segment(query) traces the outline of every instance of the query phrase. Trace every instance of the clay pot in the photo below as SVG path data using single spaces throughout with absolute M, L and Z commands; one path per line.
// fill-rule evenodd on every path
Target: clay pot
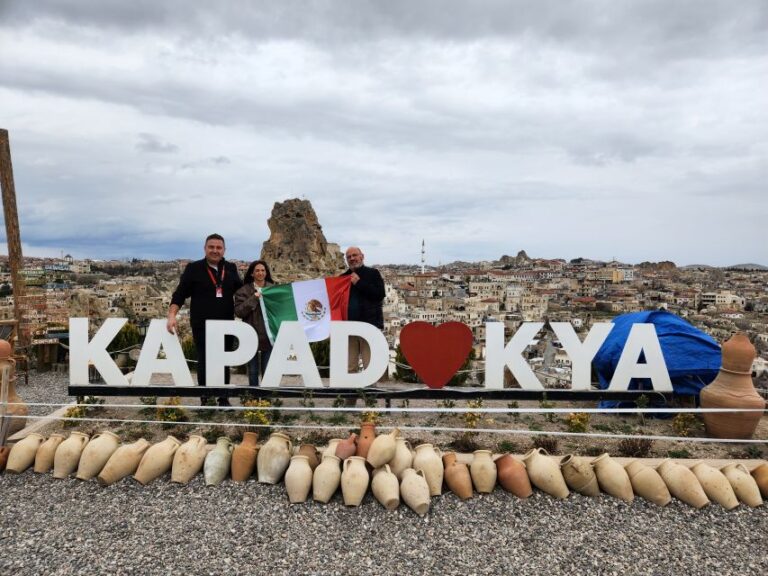
M 427 443 L 416 446 L 416 452 L 413 461 L 413 467 L 416 471 L 423 470 L 432 497 L 441 495 L 444 472 L 442 461 L 438 450 L 432 444 Z
M 288 495 L 290 503 L 302 503 L 306 501 L 312 487 L 313 477 L 313 472 L 309 462 L 309 457 L 302 455 L 296 455 L 291 458 L 289 466 L 285 474 L 285 485 Z
M 175 452 L 172 465 L 171 477 L 171 481 L 182 484 L 186 484 L 196 475 L 202 470 L 207 453 L 207 440 L 201 436 L 197 435 L 190 435 L 188 441 L 181 445 Z
M 722 468 L 722 472 L 730 483 L 738 499 L 749 507 L 758 507 L 762 505 L 762 499 L 759 488 L 755 480 L 750 474 L 744 465 L 733 463 Z
M 444 476 L 445 482 L 449 489 L 461 499 L 465 500 L 473 497 L 473 485 L 470 470 L 466 464 L 458 462 L 454 451 L 443 454 Z
M 340 465 L 341 461 L 337 456 L 329 454 L 325 454 L 322 461 L 315 470 L 313 476 L 313 499 L 320 502 L 327 503 L 332 497 L 338 488 L 340 483 L 341 475 L 341 469 Z
M 231 461 L 231 477 L 233 481 L 240 482 L 244 482 L 251 477 L 256 466 L 257 457 L 259 449 L 258 440 L 258 434 L 253 432 L 245 432 L 241 442 L 233 449 Z
M 716 469 L 704 463 L 698 463 L 690 469 L 699 481 L 705 493 L 709 499 L 716 502 L 728 510 L 730 510 L 738 506 L 739 502 L 730 483 L 723 473 Z
M 686 467 L 678 464 L 669 459 L 665 459 L 658 467 L 657 470 L 667 486 L 671 494 L 678 499 L 698 509 L 708 505 L 709 501 L 700 483 L 693 472 Z
M 400 492 L 403 502 L 420 516 L 424 516 L 428 512 L 430 505 L 430 489 L 422 469 L 417 471 L 412 468 L 409 468 L 403 471 L 402 478 L 400 485 Z
M 396 440 L 399 435 L 399 429 L 395 428 L 389 433 L 377 436 L 370 445 L 366 458 L 367 462 L 374 468 L 379 468 L 385 464 L 389 463 L 394 458 L 396 450 Z
M 700 391 L 701 408 L 749 408 L 761 410 L 756 412 L 708 413 L 702 415 L 708 435 L 718 438 L 748 439 L 752 437 L 766 407 L 765 401 L 755 390 L 751 376 L 751 366 L 756 354 L 754 347 L 744 333 L 738 333 L 722 345 L 723 365 L 715 379 Z
M 175 453 L 181 444 L 179 440 L 170 435 L 164 440 L 154 444 L 146 450 L 134 475 L 134 479 L 143 485 L 147 484 L 171 470 Z
M 412 467 L 414 455 L 409 442 L 407 442 L 403 437 L 397 437 L 396 440 L 395 454 L 393 458 L 389 463 L 390 469 L 398 478 L 400 481 L 402 478 L 402 472 L 406 469 Z
M 600 490 L 595 472 L 588 460 L 584 458 L 572 455 L 566 455 L 560 460 L 561 471 L 568 487 L 583 495 L 592 497 L 600 495 Z
M 310 467 L 313 472 L 320 463 L 318 452 L 314 446 L 310 444 L 302 444 L 299 448 L 297 455 L 307 456 Z
M 76 470 L 82 453 L 89 440 L 89 435 L 77 431 L 71 433 L 69 437 L 60 444 L 56 451 L 54 458 L 54 469 L 53 478 L 62 479 L 66 478 Z
M 15 361 L 12 357 L 13 353 L 13 348 L 9 342 L 4 340 L 0 340 L 0 374 L 5 366 L 9 368 L 8 391 L 8 401 L 9 405 L 6 408 L 6 414 L 14 417 L 9 419 L 9 426 L 7 431 L 8 437 L 23 429 L 26 425 L 26 417 L 28 414 L 28 407 L 23 401 L 16 391 Z
M 498 483 L 507 491 L 522 499 L 527 498 L 533 493 L 532 487 L 524 464 L 509 454 L 505 454 L 495 461 Z
M 38 473 L 48 473 L 53 467 L 55 453 L 58 447 L 63 441 L 65 437 L 63 434 L 53 433 L 47 440 L 46 439 L 38 449 L 35 458 L 34 471 Z
M 495 486 L 497 477 L 497 470 L 492 458 L 492 452 L 488 450 L 476 450 L 473 454 L 473 459 L 470 468 L 470 473 L 475 489 L 480 493 L 492 493 Z
M 562 473 L 559 466 L 554 460 L 549 457 L 547 452 L 542 448 L 534 448 L 525 454 L 523 458 L 529 478 L 532 484 L 541 490 L 557 498 L 561 499 L 565 498 L 570 494 Z
M 231 467 L 231 459 L 234 446 L 230 439 L 226 437 L 219 437 L 215 448 L 207 454 L 204 464 L 204 475 L 206 486 L 214 486 L 220 484 L 227 476 Z
M 365 422 L 361 424 L 360 436 L 357 441 L 357 446 L 355 455 L 363 458 L 367 458 L 369 449 L 376 437 L 375 425 L 371 422 Z
M 341 440 L 336 444 L 335 455 L 344 461 L 348 457 L 356 455 L 357 449 L 356 441 L 357 437 L 356 433 L 351 433 L 347 439 Z
M 370 477 L 367 469 L 365 465 L 365 458 L 358 456 L 351 456 L 344 461 L 341 477 L 341 485 L 344 504 L 348 506 L 359 506 L 367 490 Z
M 2 472 L 6 469 L 7 462 L 11 449 L 9 446 L 0 446 L 0 472 Z
M 271 434 L 268 440 L 259 451 L 257 457 L 257 465 L 258 481 L 261 483 L 274 484 L 280 482 L 289 464 L 292 450 L 292 444 L 290 438 L 282 433 L 276 432 Z
M 343 439 L 330 439 L 327 447 L 323 450 L 323 456 L 328 455 L 336 455 L 336 449 L 338 445 Z
M 752 471 L 751 473 L 756 482 L 761 493 L 764 498 L 768 499 L 768 463 L 763 463 Z
M 146 439 L 141 438 L 135 442 L 130 444 L 120 446 L 111 456 L 102 470 L 96 478 L 102 486 L 108 486 L 120 480 L 125 477 L 135 473 L 145 453 L 151 445 Z
M 83 480 L 89 480 L 97 476 L 110 458 L 120 445 L 120 440 L 117 435 L 109 431 L 103 431 L 92 438 L 87 444 L 83 450 L 78 465 L 76 478 Z
M 34 463 L 37 451 L 44 441 L 44 437 L 37 433 L 30 433 L 24 438 L 12 446 L 9 453 L 6 465 L 6 471 L 13 473 L 22 473 Z
M 399 482 L 397 478 L 391 471 L 390 467 L 386 464 L 382 467 L 374 470 L 371 485 L 372 492 L 377 501 L 389 511 L 397 509 L 400 503 L 400 493 Z
M 636 460 L 635 460 L 624 466 L 631 481 L 633 491 L 639 496 L 651 502 L 660 506 L 666 506 L 671 500 L 671 495 L 664 481 L 656 470 Z
M 595 471 L 599 486 L 605 492 L 630 504 L 634 499 L 634 495 L 630 479 L 625 469 L 618 463 L 611 458 L 607 452 L 592 461 L 592 466 Z

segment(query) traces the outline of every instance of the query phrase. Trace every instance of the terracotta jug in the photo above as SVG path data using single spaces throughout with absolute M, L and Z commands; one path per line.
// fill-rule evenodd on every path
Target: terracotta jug
M 723 473 L 716 469 L 704 463 L 698 463 L 691 468 L 691 470 L 699 481 L 705 493 L 709 499 L 716 502 L 726 509 L 730 510 L 738 506 L 739 502 L 730 483 Z
M 413 468 L 416 470 L 423 470 L 429 487 L 431 496 L 437 496 L 441 495 L 444 472 L 442 460 L 438 450 L 432 444 L 427 443 L 416 446 L 416 451 L 413 462 Z
M 592 465 L 595 471 L 600 488 L 608 494 L 624 501 L 630 504 L 634 499 L 634 494 L 630 479 L 624 467 L 610 457 L 608 453 L 604 453 L 592 461 Z
M 367 462 L 374 468 L 378 468 L 388 463 L 394 458 L 396 449 L 396 440 L 399 435 L 399 429 L 395 428 L 390 433 L 377 436 L 370 445 L 366 458 Z
M 6 414 L 14 417 L 9 419 L 9 426 L 7 431 L 8 437 L 23 429 L 26 425 L 26 417 L 28 414 L 28 407 L 17 393 L 15 385 L 16 381 L 15 368 L 15 360 L 12 358 L 13 354 L 13 347 L 7 340 L 0 340 L 0 373 L 6 365 L 9 369 L 8 394 L 8 401 L 9 405 L 6 408 Z
M 142 458 L 151 445 L 146 439 L 141 438 L 135 442 L 130 444 L 120 446 L 111 456 L 102 470 L 97 477 L 98 482 L 103 486 L 108 486 L 126 477 L 135 473 Z
M 522 499 L 527 498 L 533 493 L 532 487 L 524 464 L 520 461 L 509 454 L 505 454 L 495 461 L 498 482 L 505 490 Z
M 581 494 L 587 496 L 594 497 L 600 495 L 600 489 L 598 484 L 597 477 L 589 461 L 585 458 L 572 455 L 566 455 L 561 459 L 560 464 L 562 474 L 568 487 Z
M 410 467 L 404 471 L 400 486 L 400 492 L 403 502 L 420 516 L 424 516 L 428 512 L 430 505 L 430 490 L 422 469 L 416 471 Z
M 232 441 L 227 437 L 218 437 L 216 447 L 207 454 L 204 464 L 204 477 L 206 486 L 214 486 L 220 484 L 227 476 L 230 471 L 232 454 L 234 447 Z
M 762 505 L 762 499 L 759 488 L 755 480 L 743 464 L 737 463 L 726 465 L 722 470 L 722 472 L 730 483 L 738 499 L 743 503 L 750 507 L 758 507 Z
M 6 468 L 8 457 L 9 457 L 11 448 L 8 446 L 0 446 L 0 472 L 3 472 Z
M 120 440 L 117 435 L 109 431 L 102 431 L 91 439 L 84 448 L 80 457 L 76 477 L 81 480 L 89 480 L 97 476 L 101 471 L 113 453 L 116 451 L 120 444 Z
M 344 461 L 341 477 L 341 483 L 342 493 L 345 505 L 350 506 L 359 506 L 367 490 L 370 477 L 365 464 L 365 458 L 358 456 L 351 456 Z
M 313 500 L 325 503 L 329 502 L 339 486 L 341 477 L 341 461 L 337 456 L 329 454 L 325 454 L 322 461 L 315 470 L 313 476 Z
M 175 453 L 181 444 L 179 440 L 169 434 L 163 441 L 154 444 L 146 450 L 134 475 L 134 479 L 143 485 L 147 484 L 171 470 Z
M 257 456 L 259 451 L 258 438 L 258 434 L 253 432 L 244 432 L 241 443 L 236 446 L 232 452 L 231 465 L 231 477 L 234 482 L 245 482 L 253 473 L 256 466 Z
M 13 473 L 22 473 L 34 463 L 37 451 L 44 441 L 44 437 L 37 433 L 31 433 L 11 447 L 6 466 L 6 471 Z
M 678 499 L 698 509 L 708 505 L 709 501 L 700 483 L 693 472 L 686 467 L 676 463 L 669 459 L 665 459 L 658 467 L 657 470 L 667 486 L 671 494 Z
M 664 481 L 656 470 L 634 459 L 624 467 L 630 479 L 634 493 L 643 498 L 659 506 L 666 506 L 671 500 L 671 495 Z
M 412 467 L 413 459 L 414 455 L 409 442 L 399 436 L 396 440 L 395 454 L 393 458 L 389 463 L 390 469 L 398 478 L 400 481 L 402 478 L 402 472 L 406 469 Z
M 69 437 L 60 444 L 56 451 L 54 458 L 54 470 L 53 477 L 59 479 L 66 478 L 76 470 L 82 453 L 89 440 L 89 436 L 84 433 L 75 431 L 71 433 Z
M 289 437 L 282 433 L 276 432 L 271 434 L 268 440 L 259 451 L 257 457 L 257 465 L 258 481 L 261 483 L 274 484 L 280 482 L 289 464 L 292 451 L 292 443 Z
M 525 454 L 523 458 L 531 483 L 541 490 L 557 498 L 563 499 L 569 495 L 569 491 L 558 464 L 552 459 L 548 455 L 547 451 L 542 448 L 534 448 Z
M 768 463 L 763 463 L 752 471 L 751 473 L 756 482 L 761 493 L 764 498 L 768 499 Z
M 470 499 L 473 495 L 473 485 L 470 470 L 466 464 L 458 462 L 454 452 L 449 452 L 444 454 L 442 458 L 444 467 L 444 477 L 447 487 L 462 500 Z
M 356 440 L 358 435 L 352 432 L 347 439 L 341 440 L 336 444 L 335 455 L 344 461 L 348 457 L 356 455 L 357 449 Z
M 171 481 L 182 484 L 186 484 L 196 475 L 202 470 L 207 453 L 207 441 L 204 437 L 197 435 L 190 435 L 188 440 L 177 449 L 174 455 L 171 473 Z
M 386 464 L 382 467 L 374 470 L 371 485 L 372 492 L 377 501 L 389 511 L 397 509 L 400 503 L 400 493 L 399 482 L 397 478 L 391 471 L 390 467 Z
M 312 487 L 313 477 L 313 472 L 309 463 L 309 457 L 302 455 L 296 455 L 291 458 L 289 466 L 285 474 L 285 485 L 288 495 L 290 503 L 302 503 L 306 501 Z
M 65 437 L 63 434 L 54 433 L 46 440 L 42 444 L 37 451 L 35 459 L 34 471 L 38 473 L 48 473 L 53 467 L 55 453 L 58 447 L 63 441 Z
M 360 435 L 357 441 L 357 446 L 355 455 L 366 459 L 370 447 L 376 437 L 375 425 L 371 422 L 363 422 L 361 425 Z
M 307 456 L 310 467 L 313 472 L 320 463 L 318 452 L 314 445 L 308 444 L 302 444 L 298 450 L 297 455 Z
M 760 410 L 755 412 L 709 413 L 702 414 L 706 430 L 709 435 L 718 438 L 748 439 L 752 437 L 766 407 L 765 401 L 755 390 L 751 376 L 751 366 L 756 354 L 755 348 L 744 333 L 737 333 L 722 345 L 722 366 L 716 378 L 700 392 L 701 408 L 748 408 Z
M 327 446 L 323 451 L 323 456 L 328 455 L 336 455 L 336 449 L 338 445 L 343 439 L 330 439 Z
M 488 450 L 476 450 L 473 454 L 473 459 L 470 468 L 471 477 L 475 488 L 479 493 L 491 493 L 495 487 L 497 476 L 497 470 L 492 458 L 492 452 Z

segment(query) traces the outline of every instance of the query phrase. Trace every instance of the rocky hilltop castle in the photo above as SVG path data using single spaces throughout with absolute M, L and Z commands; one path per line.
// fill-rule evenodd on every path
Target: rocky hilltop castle
M 291 199 L 284 202 L 275 202 L 268 223 L 270 231 L 270 238 L 264 242 L 261 253 L 261 258 L 267 261 L 277 282 L 283 283 L 298 280 L 337 275 L 345 270 L 345 261 L 338 244 L 327 242 L 310 201 L 298 199 Z

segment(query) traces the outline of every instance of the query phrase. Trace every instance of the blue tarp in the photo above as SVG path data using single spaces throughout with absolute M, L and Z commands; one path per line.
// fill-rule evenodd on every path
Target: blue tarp
M 711 337 L 676 315 L 664 310 L 654 310 L 620 315 L 613 319 L 614 327 L 593 360 L 593 365 L 597 373 L 601 389 L 607 389 L 614 373 L 632 325 L 636 323 L 650 323 L 654 324 L 675 394 L 698 395 L 701 389 L 708 384 L 717 376 L 721 363 L 721 350 L 719 344 Z M 652 390 L 650 379 L 633 379 L 630 384 L 631 390 Z M 617 403 L 603 402 L 601 406 Z

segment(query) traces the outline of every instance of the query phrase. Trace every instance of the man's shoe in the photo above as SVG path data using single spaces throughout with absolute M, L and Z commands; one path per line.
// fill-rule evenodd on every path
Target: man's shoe
M 218 406 L 223 407 L 227 407 L 231 406 L 231 404 L 228 398 L 219 398 L 218 401 Z

